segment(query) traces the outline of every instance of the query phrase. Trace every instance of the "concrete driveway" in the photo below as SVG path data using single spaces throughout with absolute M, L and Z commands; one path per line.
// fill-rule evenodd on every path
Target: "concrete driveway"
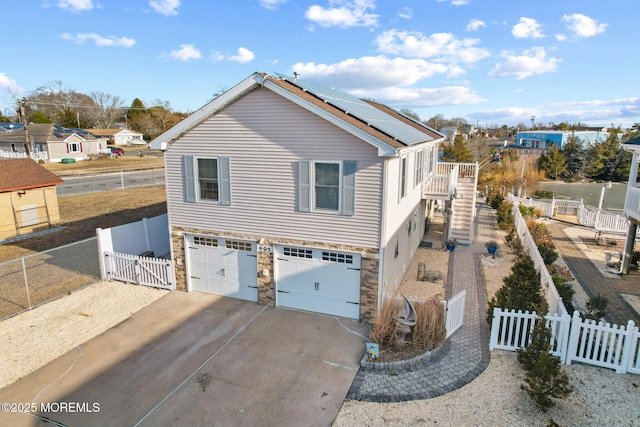
M 14 407 L 2 406 L 0 425 L 23 426 L 232 426 L 248 425 L 328 426 L 332 424 L 358 370 L 360 359 L 364 352 L 368 327 L 351 320 L 258 305 L 243 301 L 195 293 L 172 292 L 114 327 L 35 372 L 0 391 L 0 402 L 10 402 Z M 10 413 L 7 409 L 26 409 L 26 413 Z

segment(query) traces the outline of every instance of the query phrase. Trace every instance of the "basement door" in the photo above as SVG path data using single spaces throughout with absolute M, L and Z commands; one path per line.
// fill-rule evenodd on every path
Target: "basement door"
M 277 305 L 292 308 L 350 318 L 359 320 L 360 312 L 360 279 L 361 259 L 359 254 L 347 253 L 330 250 L 305 247 L 282 246 L 276 246 L 276 273 Z
M 230 297 L 257 302 L 258 298 L 257 273 L 257 255 L 255 242 L 243 241 L 209 236 L 187 235 L 189 271 L 188 272 L 190 290 Z

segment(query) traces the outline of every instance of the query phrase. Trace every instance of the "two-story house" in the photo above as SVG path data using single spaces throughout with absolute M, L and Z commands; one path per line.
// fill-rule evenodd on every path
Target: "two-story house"
M 200 291 L 273 305 L 372 321 L 385 294 L 394 294 L 425 232 L 425 222 L 433 213 L 438 198 L 450 209 L 459 175 L 473 183 L 476 165 L 469 165 L 461 175 L 459 166 L 437 163 L 438 145 L 444 135 L 383 105 L 364 101 L 340 91 L 288 76 L 254 73 L 151 142 L 151 148 L 167 147 L 165 155 L 168 212 L 177 289 Z M 459 240 L 471 239 L 472 207 L 466 231 Z M 475 203 L 475 186 L 466 201 Z

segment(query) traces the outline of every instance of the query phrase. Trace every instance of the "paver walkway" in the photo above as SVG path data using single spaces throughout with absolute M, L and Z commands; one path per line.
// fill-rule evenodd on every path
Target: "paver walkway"
M 394 402 L 433 398 L 455 390 L 470 382 L 483 372 L 489 364 L 490 354 L 488 347 L 488 325 L 486 321 L 486 293 L 482 270 L 480 255 L 486 253 L 485 241 L 495 239 L 494 225 L 495 221 L 493 212 L 486 204 L 478 203 L 474 244 L 467 246 L 458 246 L 450 253 L 445 298 L 449 299 L 466 289 L 466 300 L 464 316 L 464 325 L 447 340 L 440 351 L 432 358 L 411 368 L 382 371 L 360 369 L 347 396 L 351 399 L 380 402 Z
M 627 325 L 628 320 L 633 320 L 636 325 L 640 324 L 640 315 L 621 297 L 621 293 L 640 295 L 640 284 L 636 272 L 631 276 L 619 276 L 615 278 L 605 277 L 600 271 L 563 230 L 574 225 L 558 221 L 550 220 L 547 225 L 560 254 L 564 259 L 571 271 L 586 293 L 591 298 L 599 294 L 606 296 L 609 302 L 607 308 L 608 314 L 604 319 L 612 324 Z

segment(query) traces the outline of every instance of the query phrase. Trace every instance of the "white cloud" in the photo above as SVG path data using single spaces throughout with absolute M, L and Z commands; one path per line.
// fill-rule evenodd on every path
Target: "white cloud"
M 289 0 L 259 0 L 259 2 L 260 6 L 266 9 L 272 10 L 276 10 L 280 4 L 282 4 L 288 1 Z
M 519 23 L 513 26 L 512 31 L 512 35 L 517 38 L 531 38 L 535 39 L 544 37 L 541 31 L 541 25 L 536 20 L 531 18 L 521 17 Z
M 169 16 L 178 14 L 178 9 L 181 4 L 181 0 L 149 0 L 149 4 L 156 12 L 160 14 Z
M 337 26 L 343 28 L 347 28 L 357 26 L 374 26 L 378 24 L 378 19 L 379 15 L 368 13 L 369 9 L 375 9 L 375 0 L 329 0 L 329 9 L 318 5 L 313 5 L 306 11 L 305 16 L 307 19 L 321 26 L 326 27 Z
M 566 41 L 567 40 L 567 36 L 563 34 L 557 34 L 555 37 L 557 41 L 562 42 Z
M 78 13 L 83 11 L 87 11 L 92 10 L 94 6 L 92 0 L 59 0 L 56 5 L 62 9 L 67 9 L 73 12 Z
M 240 47 L 237 52 L 237 55 L 232 56 L 228 57 L 229 62 L 230 61 L 242 63 L 246 63 L 251 61 L 255 58 L 255 54 L 251 51 L 243 47 Z
M 237 55 L 226 55 L 219 52 L 214 52 L 212 56 L 213 60 L 218 61 L 231 61 L 241 63 L 247 63 L 255 59 L 255 54 L 251 51 L 241 46 L 237 51 Z
M 469 32 L 477 31 L 482 27 L 486 27 L 486 23 L 484 21 L 476 19 L 471 19 L 469 23 L 466 27 L 466 31 Z
M 485 49 L 476 47 L 480 40 L 467 38 L 463 39 L 457 39 L 452 33 L 435 33 L 427 37 L 423 34 L 419 32 L 412 32 L 393 30 L 384 32 L 378 36 L 375 42 L 380 52 L 412 57 L 423 58 L 432 58 L 439 62 L 449 61 L 457 63 L 474 63 L 490 56 L 489 51 Z
M 591 37 L 604 32 L 608 24 L 600 24 L 595 20 L 585 15 L 576 13 L 571 15 L 564 15 L 562 19 L 563 22 L 567 23 L 567 28 L 578 37 Z
M 421 59 L 388 58 L 382 55 L 374 57 L 370 56 L 353 59 L 349 59 L 332 64 L 298 63 L 291 68 L 290 73 L 297 72 L 301 73 L 302 78 L 337 87 L 349 87 L 355 89 L 364 89 L 381 88 L 389 86 L 410 86 L 421 80 L 439 74 L 445 74 L 457 76 L 464 72 L 458 67 L 453 67 L 442 64 L 431 63 Z
M 570 101 L 566 102 L 556 103 L 549 104 L 550 106 L 564 108 L 564 107 L 585 106 L 600 106 L 623 105 L 636 104 L 640 103 L 640 98 L 636 97 L 630 97 L 628 98 L 620 98 L 608 100 L 600 100 L 578 101 Z
M 409 19 L 413 18 L 413 9 L 409 7 L 404 7 L 398 12 L 398 16 L 401 18 L 405 19 Z
M 354 97 L 374 99 L 391 106 L 418 108 L 458 105 L 476 104 L 486 101 L 467 87 L 461 86 L 450 86 L 438 88 L 415 88 L 389 87 L 377 90 L 355 90 L 350 92 Z
M 4 73 L 0 72 L 0 90 L 6 91 L 15 96 L 19 96 L 25 92 L 25 90 L 19 86 L 18 87 L 17 81 L 9 77 Z
M 83 44 L 88 41 L 93 41 L 97 47 L 132 47 L 136 43 L 135 39 L 124 37 L 118 38 L 114 36 L 103 37 L 96 33 L 79 33 L 75 35 L 68 33 L 64 33 L 60 36 L 65 40 L 73 41 L 77 44 Z
M 456 6 L 460 6 L 469 4 L 469 0 L 452 0 L 451 3 L 452 5 Z
M 186 61 L 203 58 L 200 51 L 191 44 L 181 44 L 179 50 L 171 51 L 168 56 L 173 59 L 181 61 Z M 164 55 L 161 57 L 165 57 L 168 55 Z
M 562 60 L 552 57 L 548 57 L 544 48 L 540 47 L 533 47 L 532 49 L 524 51 L 522 55 L 513 55 L 508 52 L 503 52 L 502 55 L 504 61 L 497 64 L 493 70 L 489 73 L 489 77 L 497 77 L 501 78 L 508 77 L 513 77 L 517 79 L 523 79 L 534 75 L 552 72 L 556 72 L 558 63 Z

